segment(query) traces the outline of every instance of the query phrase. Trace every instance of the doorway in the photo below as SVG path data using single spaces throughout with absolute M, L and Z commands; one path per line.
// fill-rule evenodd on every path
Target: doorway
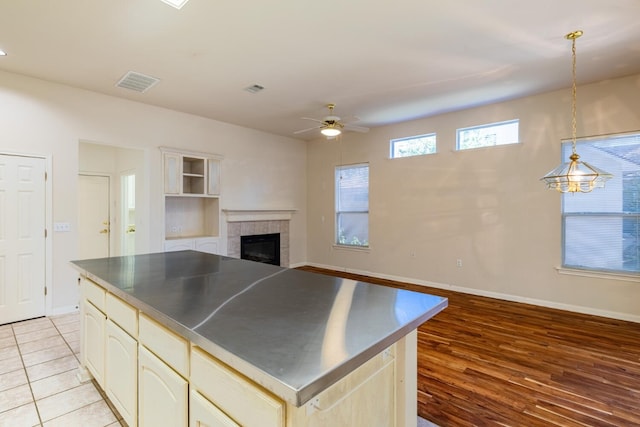
M 121 217 L 121 224 L 122 228 L 121 233 L 123 237 L 122 242 L 121 255 L 135 255 L 136 231 L 136 218 L 135 214 L 136 208 L 136 178 L 135 171 L 129 171 L 121 175 L 121 204 L 122 208 Z
M 46 219 L 46 184 L 45 180 L 46 162 L 44 158 L 40 158 L 14 155 L 0 155 L 0 324 L 13 322 L 45 315 L 45 295 L 46 290 L 45 257 L 46 245 L 45 241 Z
M 109 245 L 109 252 L 107 256 L 131 255 L 149 252 L 149 232 L 150 214 L 148 156 L 147 150 L 122 147 L 87 141 L 79 141 L 78 150 L 78 164 L 79 176 L 85 175 L 110 177 L 110 185 L 108 211 L 103 210 L 108 217 Z M 79 209 L 79 223 L 83 221 L 83 212 Z M 82 235 L 80 234 L 79 248 L 84 244 Z M 102 226 L 106 218 L 93 225 Z M 79 203 L 82 203 L 85 197 L 79 195 Z M 81 251 L 78 256 L 84 257 Z M 101 227 L 98 231 L 105 230 Z

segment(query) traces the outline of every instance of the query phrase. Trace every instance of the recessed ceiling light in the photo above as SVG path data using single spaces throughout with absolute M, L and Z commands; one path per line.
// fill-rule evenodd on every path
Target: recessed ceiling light
M 167 4 L 177 9 L 181 9 L 187 2 L 189 0 L 160 0 Z
M 6 52 L 0 49 L 0 56 L 5 56 L 7 55 Z

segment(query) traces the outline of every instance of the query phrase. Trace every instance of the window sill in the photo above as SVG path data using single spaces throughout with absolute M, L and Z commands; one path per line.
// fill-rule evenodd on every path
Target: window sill
M 621 273 L 603 272 L 591 270 L 584 270 L 567 268 L 559 267 L 555 267 L 559 274 L 571 275 L 578 276 L 596 278 L 615 280 L 633 282 L 640 282 L 640 275 L 627 274 Z
M 332 246 L 334 249 L 350 251 L 361 252 L 370 252 L 370 246 L 357 246 L 343 245 L 333 244 Z

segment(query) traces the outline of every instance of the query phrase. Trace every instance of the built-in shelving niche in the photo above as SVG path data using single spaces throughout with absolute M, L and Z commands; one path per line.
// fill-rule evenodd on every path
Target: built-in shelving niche
M 165 196 L 165 239 L 176 239 L 196 237 L 219 237 L 219 198 L 195 197 Z

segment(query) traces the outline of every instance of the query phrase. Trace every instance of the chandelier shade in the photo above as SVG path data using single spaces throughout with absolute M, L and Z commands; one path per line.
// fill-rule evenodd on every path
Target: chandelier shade
M 612 174 L 606 172 L 588 163 L 579 161 L 579 155 L 574 152 L 570 157 L 571 162 L 563 164 L 551 171 L 542 178 L 549 189 L 553 189 L 563 193 L 572 192 L 582 192 L 586 193 L 591 191 L 596 188 L 604 188 L 606 180 L 612 178 Z

